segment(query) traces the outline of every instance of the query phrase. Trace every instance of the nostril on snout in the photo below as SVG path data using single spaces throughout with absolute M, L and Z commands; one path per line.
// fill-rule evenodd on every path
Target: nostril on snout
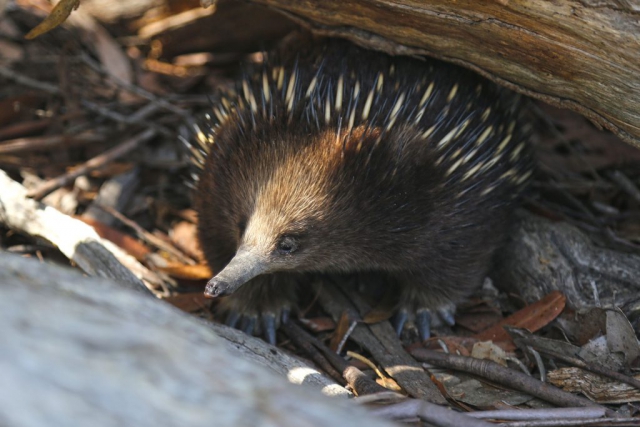
M 207 284 L 204 293 L 206 297 L 211 298 L 215 298 L 220 297 L 225 295 L 228 288 L 228 284 L 227 282 L 215 280 L 213 277 Z

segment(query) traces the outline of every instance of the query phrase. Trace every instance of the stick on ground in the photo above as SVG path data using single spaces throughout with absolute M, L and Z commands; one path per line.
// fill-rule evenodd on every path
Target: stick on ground
M 551 385 L 543 383 L 536 379 L 518 371 L 503 367 L 492 361 L 436 352 L 424 349 L 417 349 L 410 352 L 416 359 L 442 368 L 452 369 L 477 375 L 488 380 L 513 389 L 524 392 L 559 406 L 574 407 L 593 407 L 605 409 L 607 415 L 612 416 L 614 412 L 586 399 L 561 390 Z
M 148 292 L 141 278 L 154 277 L 152 273 L 130 256 L 113 244 L 100 238 L 93 228 L 44 204 L 31 199 L 27 197 L 27 190 L 19 183 L 11 179 L 4 171 L 0 170 L 0 223 L 4 223 L 8 227 L 31 236 L 41 237 L 58 247 L 61 252 L 80 267 L 83 271 L 92 276 L 106 277 L 113 279 L 134 290 Z M 124 267 L 124 263 L 130 268 Z
M 41 199 L 55 190 L 71 182 L 80 176 L 85 175 L 92 171 L 103 167 L 110 162 L 122 156 L 138 147 L 142 144 L 150 140 L 156 135 L 156 131 L 152 129 L 148 129 L 133 137 L 128 139 L 107 151 L 91 159 L 74 169 L 60 176 L 47 181 L 29 193 L 29 196 L 37 200 Z

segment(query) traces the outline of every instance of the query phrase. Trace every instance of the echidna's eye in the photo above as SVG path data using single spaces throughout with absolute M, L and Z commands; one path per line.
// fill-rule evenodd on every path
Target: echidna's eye
M 238 222 L 237 227 L 238 225 L 239 235 L 242 236 L 243 236 L 246 228 L 246 220 L 242 219 Z
M 297 250 L 299 245 L 297 239 L 291 236 L 283 236 L 279 241 L 277 245 L 277 251 L 281 254 L 289 254 L 293 253 Z

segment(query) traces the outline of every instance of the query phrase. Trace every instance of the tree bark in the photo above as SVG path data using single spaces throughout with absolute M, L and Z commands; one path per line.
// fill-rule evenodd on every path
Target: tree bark
M 596 123 L 614 132 L 624 140 L 640 148 L 640 3 L 634 0 L 567 0 L 534 2 L 522 0 L 463 1 L 413 0 L 250 0 L 281 10 L 319 33 L 345 37 L 365 46 L 395 54 L 428 55 L 470 68 L 498 83 L 548 103 L 578 111 Z

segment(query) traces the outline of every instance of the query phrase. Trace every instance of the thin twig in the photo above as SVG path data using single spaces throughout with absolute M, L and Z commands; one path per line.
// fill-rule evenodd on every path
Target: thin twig
M 95 206 L 111 215 L 119 221 L 134 230 L 140 239 L 153 246 L 172 255 L 178 260 L 184 264 L 195 265 L 195 261 L 187 256 L 179 250 L 155 235 L 145 230 L 134 221 L 128 218 L 112 207 L 103 205 L 99 203 L 94 203 Z
M 9 139 L 18 138 L 22 136 L 35 134 L 37 132 L 47 129 L 53 123 L 60 123 L 67 120 L 70 120 L 82 117 L 85 113 L 77 111 L 77 112 L 64 114 L 52 117 L 48 117 L 35 120 L 24 121 L 7 125 L 0 129 L 0 141 L 5 141 Z
M 344 379 L 343 377 L 322 354 L 316 347 L 316 344 L 310 335 L 292 321 L 290 320 L 282 325 L 282 328 L 287 335 L 296 345 L 298 347 L 305 351 L 310 358 L 326 373 L 334 379 L 337 383 L 344 385 Z
M 81 100 L 81 105 L 86 108 L 104 117 L 108 118 L 117 122 L 132 125 L 140 125 L 148 127 L 165 136 L 171 137 L 175 135 L 175 133 L 165 127 L 149 121 L 140 120 L 139 115 L 136 113 L 124 115 L 125 114 L 118 113 L 88 100 Z M 147 111 L 145 107 L 140 108 Z
M 142 125 L 151 128 L 160 133 L 166 136 L 173 136 L 174 132 L 165 127 L 149 121 L 142 121 L 134 115 L 124 115 L 108 109 L 93 102 L 81 98 L 80 104 L 87 109 L 95 113 L 120 123 Z M 41 90 L 54 95 L 61 95 L 62 93 L 59 87 L 24 76 L 6 67 L 0 66 L 0 75 L 12 80 L 24 86 Z
M 0 65 L 0 75 L 4 77 L 14 81 L 24 86 L 30 87 L 32 88 L 41 90 L 51 94 L 59 95 L 61 93 L 60 89 L 56 86 L 52 84 L 36 80 L 22 75 L 10 69 Z
M 416 359 L 439 367 L 457 370 L 480 376 L 496 383 L 534 396 L 559 406 L 570 407 L 592 407 L 603 408 L 603 407 L 585 398 L 579 397 L 548 384 L 543 383 L 536 379 L 522 373 L 502 366 L 492 361 L 441 353 L 424 349 L 415 349 L 411 353 Z M 606 409 L 608 415 L 614 415 L 613 411 Z
M 185 110 L 172 104 L 167 101 L 140 87 L 129 83 L 110 73 L 101 66 L 98 62 L 93 59 L 86 53 L 82 52 L 80 57 L 86 64 L 97 72 L 107 77 L 120 87 L 126 90 L 150 101 L 150 103 L 172 112 L 184 118 L 188 118 L 190 117 L 189 113 Z
M 376 415 L 387 418 L 396 419 L 419 418 L 427 423 L 440 427 L 458 427 L 462 426 L 469 427 L 487 427 L 494 426 L 494 424 L 478 419 L 473 418 L 464 413 L 453 411 L 443 406 L 415 399 L 411 399 L 403 402 L 374 409 L 371 412 Z
M 591 418 L 601 418 L 605 416 L 605 412 L 604 408 L 589 408 L 580 407 L 576 408 L 555 408 L 533 409 L 511 409 L 501 410 L 479 411 L 467 414 L 473 418 L 486 419 L 523 421 L 528 420 L 549 420 Z
M 87 174 L 92 171 L 103 167 L 112 161 L 135 149 L 142 144 L 152 139 L 156 135 L 156 131 L 152 129 L 148 129 L 129 139 L 107 151 L 89 160 L 83 164 L 65 174 L 49 180 L 44 183 L 30 192 L 29 196 L 37 200 L 40 200 L 47 195 L 59 188 L 70 183 L 78 177 Z
M 635 185 L 633 181 L 620 171 L 617 170 L 610 174 L 610 178 L 615 182 L 630 196 L 637 201 L 640 202 L 640 189 Z
M 6 154 L 23 152 L 28 151 L 42 150 L 55 148 L 61 145 L 77 145 L 91 143 L 100 143 L 106 139 L 100 135 L 90 135 L 56 135 L 15 139 L 0 142 L 0 154 Z
M 299 337 L 316 348 L 337 371 L 342 372 L 342 376 L 358 396 L 362 396 L 376 393 L 387 392 L 389 391 L 364 374 L 361 370 L 351 365 L 338 355 L 330 350 L 326 345 L 290 320 L 282 326 L 292 340 L 296 341 L 295 335 Z
M 515 422 L 499 424 L 502 427 L 566 427 L 583 426 L 606 427 L 610 426 L 623 427 L 636 427 L 640 426 L 640 419 L 624 418 L 598 418 L 590 419 L 577 418 L 573 419 L 550 420 L 536 421 L 529 421 Z
M 351 335 L 351 339 L 366 349 L 379 366 L 390 376 L 394 379 L 401 388 L 414 397 L 441 404 L 447 403 L 445 399 L 420 364 L 415 361 L 405 350 L 393 328 L 388 322 L 382 322 L 370 325 L 359 323 Z M 358 313 L 370 312 L 371 308 L 354 290 L 339 286 L 340 278 L 329 278 L 333 283 L 324 282 L 318 300 L 321 306 L 337 321 L 347 309 Z
M 548 129 L 558 141 L 560 141 L 565 147 L 570 148 L 572 147 L 571 143 L 569 142 L 551 119 L 547 113 L 540 108 L 538 104 L 534 103 L 530 103 L 531 110 L 547 125 Z M 572 150 L 578 159 L 586 168 L 593 178 L 597 181 L 602 181 L 602 179 L 593 167 L 580 153 L 575 150 Z
M 561 360 L 564 362 L 596 374 L 624 383 L 632 386 L 640 390 L 640 380 L 634 378 L 620 373 L 602 366 L 590 364 L 579 358 L 570 356 L 536 345 L 536 341 L 523 338 L 517 340 L 520 342 L 536 349 L 540 353 L 552 358 Z
M 129 117 L 133 121 L 142 121 L 153 114 L 157 111 L 159 107 L 157 104 L 149 103 L 139 109 Z

